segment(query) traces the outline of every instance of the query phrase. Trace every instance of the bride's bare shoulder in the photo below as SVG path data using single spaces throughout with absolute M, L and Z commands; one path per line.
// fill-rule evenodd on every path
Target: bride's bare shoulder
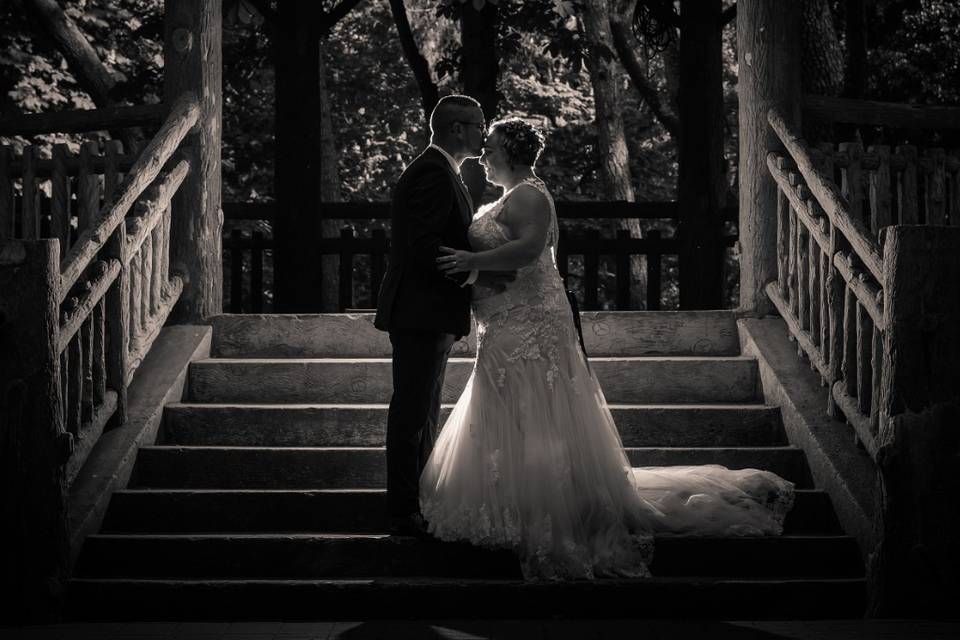
M 548 217 L 550 211 L 549 200 L 544 192 L 532 184 L 524 183 L 517 187 L 510 195 L 504 205 L 504 210 L 503 214 L 515 219 L 520 218 L 525 219 L 532 218 L 537 219 Z

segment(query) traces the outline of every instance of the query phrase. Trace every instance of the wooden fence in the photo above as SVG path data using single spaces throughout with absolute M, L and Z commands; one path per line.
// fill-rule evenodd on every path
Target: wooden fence
M 932 248 L 937 226 L 960 226 L 960 154 L 936 148 L 920 149 L 911 146 L 863 148 L 855 142 L 809 148 L 781 110 L 772 108 L 767 119 L 786 149 L 786 155 L 770 151 L 766 165 L 778 185 L 777 216 L 778 279 L 765 287 L 768 295 L 786 322 L 799 348 L 829 387 L 828 411 L 835 415 L 838 407 L 874 460 L 888 437 L 882 433 L 882 419 L 899 413 L 897 391 L 917 354 L 903 354 L 901 341 L 890 332 L 894 318 L 915 312 L 909 305 L 918 301 L 909 291 L 920 289 L 921 281 L 909 281 L 911 270 L 902 265 L 944 258 L 918 250 L 893 255 L 894 248 L 907 246 L 906 238 L 915 238 L 911 225 L 923 225 Z M 923 270 L 913 269 L 913 278 Z
M 630 256 L 646 256 L 646 310 L 660 310 L 664 281 L 663 256 L 681 256 L 681 239 L 676 232 L 678 216 L 676 202 L 557 202 L 557 208 L 561 226 L 561 236 L 558 245 L 558 267 L 565 280 L 571 271 L 571 258 L 581 257 L 583 273 L 583 310 L 600 309 L 601 261 L 604 256 L 612 258 L 615 280 L 614 290 L 607 295 L 622 310 L 631 308 Z M 377 301 L 378 285 L 384 275 L 389 247 L 388 231 L 382 228 L 372 230 L 369 236 L 358 237 L 352 227 L 343 227 L 338 237 L 317 239 L 313 244 L 317 253 L 339 256 L 339 265 L 348 265 L 338 270 L 339 307 L 341 311 L 357 307 L 374 308 Z M 261 313 L 265 310 L 264 295 L 271 287 L 264 281 L 265 269 L 275 249 L 275 243 L 262 230 L 248 231 L 235 228 L 224 236 L 224 253 L 228 266 L 224 286 L 229 298 L 228 311 Z M 585 219 L 614 221 L 627 218 L 665 221 L 673 233 L 665 237 L 659 229 L 650 229 L 643 238 L 632 238 L 627 230 L 617 230 L 612 238 L 596 230 L 572 231 L 566 223 Z M 330 219 L 348 221 L 378 221 L 389 227 L 389 202 L 368 203 L 326 203 L 323 214 Z M 224 203 L 224 217 L 227 224 L 243 221 L 274 221 L 276 213 L 271 203 Z M 364 281 L 371 284 L 369 298 L 354 299 L 358 259 L 365 257 L 366 273 L 360 274 Z M 728 248 L 736 245 L 736 232 L 722 236 L 721 243 Z M 723 220 L 736 222 L 736 208 L 728 208 L 723 211 Z

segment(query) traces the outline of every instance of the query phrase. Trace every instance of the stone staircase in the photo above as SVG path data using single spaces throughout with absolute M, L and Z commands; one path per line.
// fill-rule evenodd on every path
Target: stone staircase
M 87 537 L 68 590 L 73 618 L 190 619 L 254 619 L 528 617 L 718 617 L 726 619 L 860 617 L 864 604 L 864 572 L 856 542 L 841 530 L 827 494 L 813 488 L 803 452 L 787 443 L 777 408 L 762 404 L 756 362 L 740 355 L 734 316 L 725 312 L 583 313 L 586 344 L 634 466 L 719 463 L 768 469 L 796 482 L 799 490 L 782 538 L 661 538 L 657 542 L 652 579 L 524 583 L 511 554 L 384 535 L 386 406 L 391 390 L 389 340 L 373 328 L 370 314 L 311 316 L 224 316 L 214 319 L 213 357 L 191 364 L 185 401 L 167 406 L 157 444 L 140 448 L 129 487 L 113 494 L 100 533 Z M 447 370 L 443 402 L 454 402 L 472 369 L 473 342 L 459 342 Z

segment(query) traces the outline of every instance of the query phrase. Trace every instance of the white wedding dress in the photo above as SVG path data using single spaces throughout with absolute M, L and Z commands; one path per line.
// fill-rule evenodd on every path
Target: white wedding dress
M 648 577 L 654 535 L 780 535 L 783 521 L 793 502 L 793 484 L 770 472 L 752 469 L 733 470 L 717 465 L 631 468 L 599 384 L 580 349 L 570 307 L 554 258 L 558 229 L 553 201 L 542 182 L 535 179 L 514 187 L 539 189 L 549 199 L 552 219 L 544 250 L 537 261 L 518 270 L 516 279 L 501 294 L 475 287 L 473 309 L 478 326 L 476 363 L 465 389 L 443 427 L 420 480 L 420 502 L 430 533 L 443 540 L 466 540 L 480 546 L 511 549 L 517 553 L 526 579 L 592 578 L 602 576 Z M 487 250 L 509 241 L 505 228 L 497 219 L 510 190 L 496 202 L 480 210 L 468 230 L 474 250 Z

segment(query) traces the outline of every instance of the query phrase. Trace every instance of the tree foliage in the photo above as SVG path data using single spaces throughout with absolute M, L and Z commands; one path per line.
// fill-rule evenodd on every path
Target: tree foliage
M 496 44 L 500 55 L 499 112 L 487 118 L 519 115 L 539 125 L 548 136 L 539 170 L 559 199 L 606 199 L 599 173 L 592 87 L 582 60 L 616 53 L 585 50 L 576 22 L 579 0 L 496 0 L 500 14 Z M 388 3 L 369 0 L 355 5 L 323 40 L 343 199 L 350 201 L 383 201 L 403 168 L 428 141 L 418 86 L 400 46 Z M 274 79 L 271 20 L 277 0 L 225 0 L 223 184 L 225 201 L 253 201 L 273 198 L 274 128 L 273 97 Z M 960 4 L 952 0 L 867 0 L 867 98 L 900 102 L 960 104 Z M 59 0 L 69 16 L 78 24 L 117 83 L 116 96 L 131 103 L 157 102 L 162 95 L 162 0 Z M 53 44 L 30 23 L 17 0 L 0 3 L 0 114 L 94 107 Z M 623 71 L 619 78 L 632 177 L 638 201 L 674 199 L 677 176 L 676 144 Z M 405 0 L 413 35 L 442 94 L 460 91 L 458 13 L 469 5 L 495 0 Z M 637 35 L 637 59 L 651 88 L 669 104 L 673 82 L 668 40 L 641 28 Z M 736 186 L 736 57 L 735 20 L 724 29 L 724 104 L 727 127 L 726 148 L 733 190 Z M 625 12 L 629 24 L 650 24 L 650 8 L 674 7 L 673 2 L 610 2 L 641 9 Z M 846 46 L 843 2 L 830 0 L 840 45 Z M 332 9 L 338 2 L 325 0 L 324 8 Z M 497 189 L 490 188 L 485 197 L 495 197 Z M 725 6 L 728 13 L 736 6 L 729 0 Z

